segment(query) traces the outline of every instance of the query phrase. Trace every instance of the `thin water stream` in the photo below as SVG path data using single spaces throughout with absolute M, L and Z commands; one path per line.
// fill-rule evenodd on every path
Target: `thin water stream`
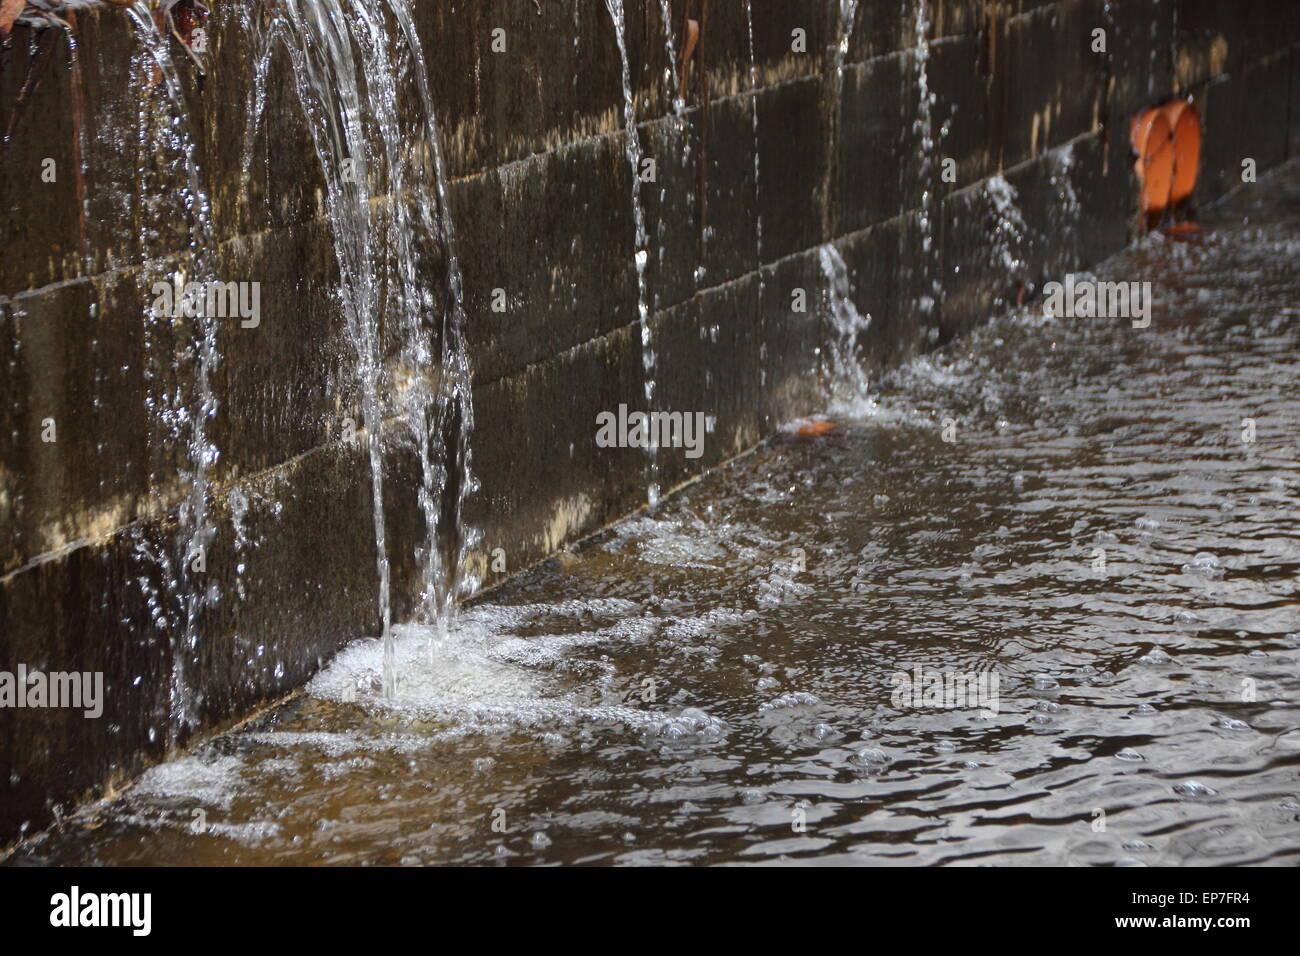
M 1097 269 L 1098 278 L 1152 281 L 1155 299 L 1150 329 L 1123 320 L 1047 318 L 1039 306 L 992 322 L 943 351 L 912 361 L 879 381 L 870 410 L 819 439 L 788 432 L 662 503 L 657 514 L 626 521 L 468 607 L 430 661 L 427 626 L 396 626 L 392 650 L 404 679 L 392 700 L 375 690 L 384 642 L 364 637 L 338 656 L 296 700 L 145 775 L 132 790 L 24 846 L 9 862 L 123 864 L 754 863 L 1191 865 L 1300 862 L 1300 310 L 1300 164 L 1268 182 L 1267 202 L 1244 195 L 1210 214 L 1202 231 L 1181 242 L 1154 235 Z
M 648 411 L 653 411 L 655 399 L 656 360 L 646 279 L 649 251 L 649 238 L 641 195 L 642 177 L 642 151 L 637 128 L 636 113 L 626 41 L 626 22 L 622 0 L 605 0 L 614 27 L 621 64 L 624 120 L 625 151 L 630 167 L 631 203 L 634 226 L 634 265 L 636 274 L 638 319 L 644 378 L 644 394 Z M 648 507 L 653 510 L 657 507 L 660 493 L 656 447 L 652 444 L 647 447 L 648 463 L 647 498 Z

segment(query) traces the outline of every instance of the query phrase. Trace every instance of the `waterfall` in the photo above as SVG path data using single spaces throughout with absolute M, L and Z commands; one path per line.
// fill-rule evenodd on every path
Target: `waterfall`
M 606 0 L 606 5 L 613 22 L 621 61 L 626 145 L 625 149 L 631 172 L 631 199 L 635 228 L 635 250 L 634 259 L 638 289 L 638 308 L 647 412 L 653 411 L 656 359 L 651 328 L 645 272 L 648 259 L 647 245 L 649 241 L 641 197 L 641 178 L 642 155 L 636 125 L 635 108 L 625 36 L 625 20 L 622 0 Z M 659 498 L 658 469 L 656 458 L 656 448 L 652 444 L 647 450 L 649 461 L 649 476 L 647 490 L 648 507 L 653 511 L 657 506 Z
M 296 88 L 307 119 L 326 186 L 326 213 L 332 229 L 340 276 L 339 298 L 349 335 L 356 352 L 356 369 L 370 464 L 374 536 L 379 587 L 378 608 L 386 649 L 384 679 L 386 695 L 395 694 L 395 676 L 390 665 L 392 660 L 390 573 L 384 510 L 380 401 L 382 366 L 379 350 L 380 296 L 382 253 L 376 246 L 382 240 L 372 205 L 378 183 L 371 180 L 370 161 L 379 157 L 371 150 L 365 120 L 380 121 L 369 103 L 366 66 L 356 61 L 356 45 L 375 58 L 376 42 L 383 44 L 383 35 L 367 34 L 368 48 L 362 44 L 361 32 L 373 26 L 369 13 L 357 17 L 357 37 L 348 31 L 349 18 L 345 0 L 285 0 L 282 6 Z
M 199 664 L 199 623 L 204 606 L 217 596 L 200 575 L 216 530 L 209 517 L 209 470 L 220 454 L 206 432 L 219 407 L 211 386 L 211 375 L 219 361 L 215 318 L 198 309 L 191 348 L 194 365 L 193 395 L 188 399 L 179 393 L 150 397 L 169 432 L 162 440 L 185 440 L 186 454 L 180 480 L 188 489 L 178 513 L 179 540 L 182 545 L 178 570 L 162 552 L 156 556 L 180 600 L 180 627 L 169 626 L 172 662 L 169 689 L 169 742 L 174 744 L 180 731 L 196 726 L 200 700 L 193 681 Z M 139 0 L 127 11 L 147 59 L 157 70 L 170 115 L 162 120 L 167 128 L 159 135 L 165 146 L 179 156 L 183 181 L 180 194 L 188 221 L 187 258 L 170 278 L 179 286 L 192 282 L 206 283 L 216 278 L 215 245 L 209 198 L 206 194 L 178 69 L 170 54 L 168 39 L 159 35 L 146 1 Z
M 461 570 L 474 539 L 463 527 L 464 504 L 474 490 L 468 443 L 473 421 L 461 280 L 446 192 L 446 174 L 423 54 L 407 6 L 400 0 L 284 0 L 276 15 L 326 186 L 325 211 L 332 230 L 340 277 L 339 300 L 354 349 L 370 468 L 380 616 L 385 651 L 383 692 L 391 698 L 397 691 L 391 614 L 390 567 L 385 528 L 383 437 L 385 397 L 411 434 L 420 458 L 422 477 L 418 496 L 426 527 L 426 541 L 417 556 L 422 566 L 421 614 L 445 635 L 454 598 L 473 583 L 462 580 Z M 439 296 L 421 259 L 421 239 L 438 246 L 443 259 L 447 301 L 434 322 Z M 399 338 L 396 368 L 387 369 L 380 351 L 380 328 Z M 414 123 L 403 123 L 398 96 L 412 93 L 420 115 Z M 449 570 L 441 558 L 441 533 L 451 538 Z M 451 527 L 443 527 L 444 497 L 450 493 Z

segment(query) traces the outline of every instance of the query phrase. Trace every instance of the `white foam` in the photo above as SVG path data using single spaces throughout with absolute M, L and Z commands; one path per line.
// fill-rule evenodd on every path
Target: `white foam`
M 661 715 L 624 706 L 588 706 L 562 678 L 565 673 L 593 668 L 611 675 L 614 669 L 607 662 L 573 656 L 573 650 L 616 643 L 650 627 L 652 623 L 634 619 L 591 631 L 527 637 L 498 633 L 479 624 L 460 624 L 445 641 L 431 641 L 432 629 L 408 625 L 394 629 L 398 683 L 394 698 L 382 696 L 383 644 L 377 639 L 360 640 L 348 646 L 308 686 L 309 693 L 321 699 L 356 704 L 369 710 L 423 720 L 440 719 L 450 722 L 449 734 L 520 728 L 541 728 L 599 722 L 638 727 L 651 726 Z M 478 621 L 514 617 L 511 613 L 479 607 Z M 550 607 L 535 609 L 546 614 Z
M 234 756 L 210 757 L 188 756 L 153 767 L 141 777 L 136 786 L 138 792 L 156 797 L 193 799 L 208 805 L 228 808 L 239 788 L 243 764 L 241 758 Z

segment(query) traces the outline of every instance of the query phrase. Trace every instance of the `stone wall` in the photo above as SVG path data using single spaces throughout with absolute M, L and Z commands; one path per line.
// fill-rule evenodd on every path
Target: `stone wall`
M 667 488 L 758 443 L 788 419 L 823 407 L 822 354 L 831 338 L 819 248 L 832 242 L 847 264 L 856 308 L 873 318 L 860 357 L 873 370 L 937 346 L 1067 270 L 1097 261 L 1127 242 L 1135 203 L 1127 125 L 1132 113 L 1180 91 L 1194 95 L 1206 123 L 1202 202 L 1238 185 L 1244 156 L 1266 169 L 1300 149 L 1300 20 L 1288 0 L 928 0 L 921 48 L 914 0 L 861 0 L 842 56 L 839 0 L 752 0 L 753 63 L 746 0 L 670 0 L 677 52 L 688 16 L 701 26 L 678 118 L 659 0 L 627 0 L 627 43 L 642 149 L 658 172 L 642 191 L 652 249 L 646 275 L 662 408 L 706 412 L 717 420 L 700 459 L 662 450 L 660 476 Z M 172 151 L 161 150 L 149 116 L 152 80 L 127 17 L 110 12 L 81 17 L 75 70 L 62 40 L 0 167 L 0 670 L 103 671 L 107 706 L 97 721 L 70 710 L 0 709 L 0 843 L 129 778 L 182 743 L 167 700 L 176 608 L 166 568 L 178 563 L 177 512 L 187 492 L 183 453 L 160 420 L 157 396 L 190 394 L 195 361 L 180 332 L 142 319 L 141 271 L 186 256 L 190 235 Z M 509 575 L 645 503 L 646 454 L 595 446 L 596 413 L 644 403 L 629 165 L 625 153 L 621 63 L 610 16 L 600 0 L 419 0 L 414 3 L 447 153 L 474 372 L 474 464 L 483 485 L 470 506 L 486 583 L 500 578 L 481 558 L 501 548 Z M 262 282 L 259 328 L 221 327 L 211 437 L 221 455 L 210 472 L 216 529 L 204 571 L 220 595 L 200 619 L 200 730 L 216 729 L 302 684 L 340 645 L 378 630 L 369 468 L 362 447 L 339 432 L 357 392 L 332 290 L 338 274 L 321 200 L 323 183 L 282 50 L 268 60 L 266 101 L 253 136 L 250 88 L 257 67 L 240 19 L 257 4 L 215 0 L 207 78 L 181 65 L 223 276 Z M 397 619 L 411 612 L 423 529 L 411 449 L 386 441 L 386 502 Z M 0 110 L 13 104 L 33 53 L 21 28 L 0 81 Z M 999 175 L 1014 192 L 1018 224 L 998 212 Z M 791 311 L 797 288 L 814 302 L 807 312 Z M 506 290 L 507 311 L 492 311 L 493 289 Z M 505 29 L 506 52 L 491 50 L 494 29 Z M 1093 52 L 1095 29 L 1105 30 L 1106 53 Z M 58 440 L 41 440 L 50 418 Z

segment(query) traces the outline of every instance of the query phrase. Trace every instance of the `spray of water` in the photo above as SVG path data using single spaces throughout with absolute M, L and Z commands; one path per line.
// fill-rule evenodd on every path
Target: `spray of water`
M 921 312 L 927 315 L 932 313 L 942 294 L 940 281 L 931 268 L 934 228 L 934 185 L 933 181 L 935 138 L 932 108 L 937 96 L 929 89 L 928 81 L 930 16 L 928 0 L 916 0 L 913 23 L 917 77 L 917 109 L 912 130 L 920 145 L 918 168 L 922 186 L 920 217 L 922 255 L 917 265 L 921 273 L 921 286 L 925 289 L 918 298 Z
M 220 358 L 215 317 L 201 314 L 194 318 L 192 349 L 194 373 L 193 394 L 187 398 L 177 395 L 165 400 L 163 411 L 174 437 L 184 434 L 186 454 L 180 481 L 188 489 L 179 509 L 179 534 L 182 547 L 178 570 L 167 560 L 163 572 L 181 594 L 181 626 L 170 628 L 172 668 L 169 690 L 169 738 L 174 743 L 179 732 L 197 725 L 200 699 L 194 684 L 199 661 L 199 625 L 204 606 L 217 596 L 201 575 L 215 530 L 209 515 L 209 472 L 220 454 L 208 435 L 208 425 L 219 407 L 210 380 Z M 163 137 L 165 146 L 178 157 L 182 180 L 180 194 L 188 227 L 186 258 L 171 279 L 178 283 L 206 283 L 216 279 L 215 242 L 208 199 L 177 65 L 172 59 L 167 40 L 159 36 L 146 2 L 139 0 L 128 11 L 137 38 L 148 61 L 158 73 L 167 108 Z
M 1017 205 L 1018 197 L 1017 190 L 1000 174 L 987 179 L 984 186 L 984 194 L 989 204 L 993 222 L 990 249 L 995 265 L 1003 270 L 1008 280 L 1013 280 L 1022 272 L 1025 265 L 1023 256 L 1028 227 Z

